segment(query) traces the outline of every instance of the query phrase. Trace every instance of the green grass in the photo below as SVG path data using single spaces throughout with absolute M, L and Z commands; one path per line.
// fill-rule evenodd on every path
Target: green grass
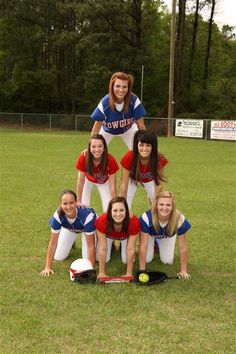
M 165 174 L 167 182 L 164 188 L 175 192 L 178 207 L 192 223 L 192 229 L 188 234 L 189 256 L 188 268 L 192 278 L 188 281 L 171 280 L 161 285 L 150 287 L 139 287 L 134 284 L 94 285 L 80 285 L 70 282 L 68 272 L 69 264 L 81 255 L 79 238 L 67 261 L 54 263 L 55 276 L 43 278 L 38 275 L 43 268 L 50 234 L 48 220 L 58 205 L 58 195 L 63 188 L 75 189 L 77 173 L 73 165 L 81 151 L 87 144 L 88 134 L 69 132 L 26 132 L 1 130 L 1 235 L 0 239 L 1 281 L 1 299 L 0 353 L 80 353 L 85 354 L 114 353 L 235 353 L 235 314 L 234 281 L 235 263 L 235 143 L 219 141 L 202 141 L 191 139 L 159 138 L 159 149 L 170 159 Z M 179 259 L 177 250 L 173 266 L 161 265 L 156 254 L 150 269 L 158 269 L 173 277 L 179 270 Z M 144 191 L 139 189 L 133 202 L 133 212 L 138 216 L 149 207 Z M 119 256 L 116 252 L 107 266 L 108 274 L 119 274 L 126 269 L 120 262 Z M 120 139 L 116 139 L 110 146 L 110 152 L 119 160 L 127 149 Z M 101 205 L 97 192 L 93 191 L 92 205 L 100 214 Z

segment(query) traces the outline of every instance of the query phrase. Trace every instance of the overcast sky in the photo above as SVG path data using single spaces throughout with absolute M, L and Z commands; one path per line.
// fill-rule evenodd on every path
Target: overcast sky
M 220 28 L 223 24 L 224 25 L 236 26 L 236 0 L 217 0 L 217 4 L 215 10 L 214 20 L 219 26 Z M 168 6 L 171 10 L 172 6 L 172 0 L 164 0 L 164 1 Z M 204 16 L 205 19 L 208 19 L 209 15 L 208 13 L 207 17 Z M 176 2 L 177 5 L 178 0 Z

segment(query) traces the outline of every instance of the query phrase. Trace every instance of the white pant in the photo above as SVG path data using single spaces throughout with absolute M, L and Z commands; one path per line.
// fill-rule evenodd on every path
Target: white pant
M 138 185 L 130 178 L 129 177 L 129 181 L 127 191 L 127 202 L 130 210 L 132 205 L 132 204 L 137 188 L 141 185 L 143 186 L 147 193 L 147 198 L 151 201 L 152 201 L 155 195 L 155 184 L 154 180 L 142 184 L 138 183 Z
M 78 234 L 74 233 L 69 230 L 62 227 L 59 235 L 58 242 L 56 250 L 54 257 L 55 260 L 60 261 L 64 261 L 68 256 L 70 252 L 72 247 L 78 236 Z M 121 258 L 123 263 L 126 264 L 127 262 L 127 250 L 126 252 L 127 244 L 127 240 L 122 240 L 121 243 Z M 88 249 L 87 245 L 86 236 L 83 232 L 82 235 L 82 258 L 88 259 Z M 109 238 L 106 238 L 107 242 L 107 250 L 106 263 L 110 261 L 111 256 L 111 252 L 113 240 Z M 98 247 L 96 247 L 96 258 L 98 261 L 98 251 L 99 253 Z M 97 240 L 95 240 L 96 242 L 97 244 Z
M 62 227 L 59 236 L 57 246 L 54 257 L 54 259 L 58 261 L 62 261 L 66 259 L 68 256 L 70 252 L 72 247 L 78 236 L 79 235 L 69 230 Z M 83 254 L 83 248 L 82 250 L 82 256 L 83 258 L 87 258 L 87 253 L 85 254 Z
M 110 190 L 109 181 L 105 182 L 104 184 L 100 184 L 94 183 L 90 181 L 85 177 L 85 180 L 82 195 L 81 203 L 89 207 L 90 206 L 91 194 L 93 187 L 96 186 L 100 196 L 102 204 L 103 212 L 106 212 L 108 207 L 108 205 L 111 199 L 111 195 Z
M 121 249 L 121 257 L 122 263 L 127 264 L 127 239 L 120 241 Z M 107 244 L 107 248 L 106 263 L 110 261 L 113 239 L 107 238 L 106 237 Z
M 124 133 L 118 135 L 114 135 L 104 131 L 103 127 L 102 126 L 98 134 L 100 134 L 105 138 L 107 145 L 110 143 L 113 138 L 117 136 L 118 137 L 122 138 L 122 139 L 127 146 L 129 150 L 132 150 L 133 148 L 133 139 L 135 134 L 138 129 L 137 125 L 135 122 L 131 127 L 130 129 L 129 129 Z
M 81 202 L 87 206 L 90 206 L 91 197 L 91 193 L 94 186 L 96 186 L 100 196 L 102 204 L 103 212 L 107 212 L 108 205 L 111 199 L 111 195 L 110 190 L 109 181 L 105 182 L 104 184 L 100 184 L 94 183 L 90 181 L 85 177 L 85 181 L 83 189 Z M 87 258 L 87 244 L 86 237 L 84 233 L 82 233 L 82 252 L 83 258 Z M 107 263 L 110 259 L 111 255 L 112 242 L 108 242 L 107 247 L 107 252 L 106 261 Z M 99 258 L 99 251 L 98 246 L 97 237 L 95 237 L 96 257 L 97 262 Z
M 170 238 L 166 238 L 158 239 L 159 253 L 161 262 L 165 264 L 173 264 L 174 257 L 175 245 L 177 235 L 174 235 L 174 236 Z M 154 244 L 155 238 L 151 236 L 148 236 L 148 247 L 146 259 L 146 263 L 150 263 L 153 259 L 154 255 Z

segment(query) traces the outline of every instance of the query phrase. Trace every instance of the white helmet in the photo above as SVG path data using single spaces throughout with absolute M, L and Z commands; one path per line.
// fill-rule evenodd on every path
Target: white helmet
M 70 267 L 70 280 L 72 281 L 79 280 L 80 278 L 84 278 L 83 279 L 88 277 L 88 274 L 92 274 L 96 273 L 91 263 L 88 259 L 81 258 L 74 261 L 72 263 Z

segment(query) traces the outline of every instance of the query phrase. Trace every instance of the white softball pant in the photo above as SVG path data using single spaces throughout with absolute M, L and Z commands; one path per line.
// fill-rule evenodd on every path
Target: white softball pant
M 120 241 L 121 249 L 121 257 L 122 263 L 126 264 L 127 262 L 127 239 L 125 240 Z M 111 255 L 112 246 L 113 242 L 113 239 L 107 238 L 106 237 L 107 244 L 107 248 L 106 263 L 110 261 Z
M 58 242 L 56 250 L 54 257 L 54 259 L 58 261 L 62 261 L 66 259 L 68 256 L 70 252 L 72 247 L 78 236 L 78 234 L 74 233 L 69 230 L 62 227 L 59 235 Z M 88 250 L 86 236 L 83 232 L 82 234 L 82 258 L 88 259 Z M 95 238 L 95 246 L 97 242 Z M 98 261 L 98 254 L 96 257 Z
M 88 258 L 88 249 L 87 245 L 86 236 L 83 232 L 82 234 L 82 252 L 83 258 Z M 112 241 L 111 239 L 107 239 L 107 248 L 106 263 L 109 262 L 111 257 Z M 97 238 L 97 236 L 95 236 L 95 241 L 96 257 L 96 261 L 99 261 L 99 246 Z
M 69 230 L 62 227 L 59 236 L 56 251 L 54 257 L 54 259 L 58 261 L 62 261 L 66 259 L 68 256 L 70 252 L 72 247 L 78 236 L 79 235 Z M 88 258 L 87 255 L 87 246 L 86 237 L 84 234 L 86 246 L 83 248 L 82 246 L 82 258 Z
M 81 203 L 89 207 L 90 205 L 91 197 L 91 193 L 94 186 L 96 186 L 100 196 L 102 204 L 103 212 L 106 212 L 108 207 L 108 205 L 111 199 L 111 195 L 110 190 L 109 181 L 108 181 L 103 184 L 94 183 L 90 181 L 85 177 L 85 180 L 82 194 L 82 198 Z
M 176 239 L 177 235 L 172 236 L 174 237 L 167 238 L 157 239 L 158 241 L 159 251 L 160 261 L 165 264 L 173 264 L 175 247 Z M 154 255 L 154 246 L 155 238 L 150 236 L 148 236 L 148 247 L 146 259 L 146 263 L 150 263 L 153 259 Z
M 130 210 L 131 209 L 132 204 L 136 191 L 139 186 L 143 186 L 147 193 L 147 197 L 151 202 L 155 196 L 155 183 L 153 180 L 149 182 L 143 183 L 142 184 L 140 183 L 136 184 L 130 177 L 129 180 L 127 191 L 127 202 Z
M 94 186 L 96 186 L 100 196 L 102 204 L 103 212 L 107 212 L 108 205 L 111 199 L 111 195 L 110 190 L 109 181 L 108 181 L 103 184 L 94 183 L 90 181 L 85 177 L 85 181 L 82 196 L 82 201 L 81 199 L 82 204 L 87 205 L 85 206 L 90 206 L 91 197 L 91 193 Z M 82 233 L 82 254 L 86 256 L 82 258 L 87 258 L 87 247 L 86 237 L 84 233 Z M 107 253 L 106 262 L 109 262 L 111 255 L 112 241 L 107 243 Z M 95 240 L 96 254 L 96 259 L 98 262 L 99 256 L 99 251 L 98 247 L 97 236 Z
M 102 126 L 99 132 L 105 139 L 107 144 L 108 145 L 114 137 L 120 137 L 124 142 L 127 146 L 129 150 L 132 150 L 133 148 L 133 141 L 134 135 L 138 129 L 137 125 L 135 122 L 131 127 L 130 129 L 129 129 L 124 133 L 118 135 L 114 135 L 104 131 L 103 127 Z

